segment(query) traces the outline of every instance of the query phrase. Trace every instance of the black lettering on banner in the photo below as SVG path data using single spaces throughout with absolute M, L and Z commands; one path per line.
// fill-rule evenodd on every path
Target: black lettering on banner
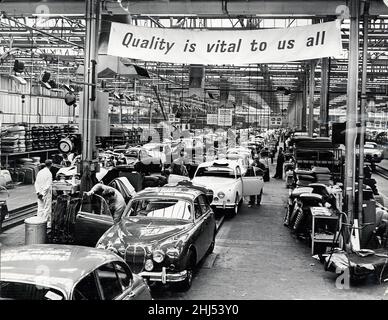
M 133 36 L 134 35 L 130 32 L 128 33 L 126 33 L 122 42 L 122 45 L 128 48 Z
M 267 42 L 261 42 L 259 46 L 259 50 L 261 51 L 265 51 L 267 47 Z
M 184 52 L 186 52 L 188 47 L 189 43 L 190 40 L 186 40 L 186 42 L 184 48 Z
M 295 40 L 289 40 L 288 42 L 287 49 L 293 49 L 294 47 Z
M 193 42 L 190 46 L 189 52 L 194 52 L 196 48 L 196 44 L 194 43 Z
M 255 40 L 254 40 L 250 43 L 251 45 L 251 51 L 257 51 L 257 46 L 258 42 Z
M 315 46 L 324 45 L 325 39 L 325 35 L 326 31 L 321 31 L 317 32 L 315 37 L 308 37 L 307 39 L 306 46 L 309 47 Z
M 278 49 L 281 50 L 288 49 L 292 49 L 294 46 L 295 40 L 280 40 L 278 43 Z M 287 43 L 287 47 L 286 45 Z

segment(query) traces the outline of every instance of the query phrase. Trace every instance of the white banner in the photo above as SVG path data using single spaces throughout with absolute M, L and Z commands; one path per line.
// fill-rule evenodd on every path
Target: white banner
M 284 63 L 294 61 L 315 59 L 324 57 L 339 56 L 342 52 L 340 21 L 333 21 L 324 23 L 298 27 L 279 29 L 251 30 L 232 31 L 186 30 L 141 27 L 112 22 L 107 54 L 111 55 L 147 61 L 153 61 L 173 63 L 196 64 L 227 64 L 234 65 L 265 63 Z
M 233 122 L 233 109 L 219 109 L 218 112 L 218 125 L 221 126 L 232 126 Z

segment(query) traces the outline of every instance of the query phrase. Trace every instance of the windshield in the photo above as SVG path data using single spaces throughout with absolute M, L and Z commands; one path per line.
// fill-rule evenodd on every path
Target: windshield
M 377 147 L 375 145 L 369 144 L 365 144 L 364 148 L 374 149 Z
M 235 174 L 233 169 L 226 167 L 216 167 L 210 166 L 212 167 L 203 167 L 199 168 L 196 174 L 196 177 L 207 176 L 217 177 L 228 178 L 235 178 Z
M 144 199 L 138 199 L 134 200 L 126 210 L 125 217 L 134 216 L 141 216 L 154 218 L 175 219 L 190 220 L 192 219 L 191 210 L 191 206 L 189 202 L 184 200 L 160 198 L 148 198 Z
M 64 300 L 63 294 L 59 291 L 55 289 L 35 284 L 32 284 L 16 282 L 0 281 L 0 299 L 21 300 Z

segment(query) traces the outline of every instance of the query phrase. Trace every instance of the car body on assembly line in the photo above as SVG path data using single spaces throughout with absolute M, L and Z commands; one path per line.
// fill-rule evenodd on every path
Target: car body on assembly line
M 162 167 L 166 162 L 166 155 L 162 152 L 155 150 L 148 150 L 142 147 L 133 147 L 128 149 L 123 153 L 127 161 L 127 165 L 135 167 L 138 162 L 140 162 L 151 169 L 155 171 L 160 171 Z
M 244 196 L 261 196 L 264 184 L 263 177 L 260 175 L 256 175 L 256 171 L 251 175 L 247 176 L 243 171 L 238 161 L 222 159 L 201 164 L 198 168 L 192 181 L 195 184 L 202 185 L 213 191 L 214 197 L 211 204 L 214 208 L 227 210 L 227 215 L 231 217 L 235 216 L 238 212 Z
M 98 242 L 96 247 L 114 251 L 125 259 L 133 271 L 150 281 L 162 283 L 172 282 L 185 291 L 192 285 L 193 271 L 197 265 L 208 253 L 212 252 L 215 244 L 216 226 L 214 213 L 210 206 L 207 194 L 196 187 L 176 186 L 164 186 L 159 188 L 148 188 L 140 192 L 131 200 L 121 218 L 120 222 L 114 225 L 104 233 Z
M 45 244 L 2 248 L 0 255 L 0 300 L 125 300 L 151 300 L 150 288 L 140 276 L 133 274 L 124 260 L 112 252 L 98 249 L 78 246 Z
M 364 156 L 366 161 L 373 163 L 380 163 L 383 159 L 384 152 L 383 148 L 380 148 L 376 143 L 372 142 L 366 142 L 364 146 Z

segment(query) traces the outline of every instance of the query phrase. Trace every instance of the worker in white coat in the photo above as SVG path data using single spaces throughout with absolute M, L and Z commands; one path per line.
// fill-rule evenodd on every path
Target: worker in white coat
M 47 221 L 47 227 L 51 228 L 52 199 L 52 182 L 53 184 L 52 174 L 50 170 L 52 164 L 51 160 L 45 160 L 45 167 L 39 171 L 36 177 L 35 186 L 36 193 L 38 198 L 38 209 L 37 216 L 42 218 Z

